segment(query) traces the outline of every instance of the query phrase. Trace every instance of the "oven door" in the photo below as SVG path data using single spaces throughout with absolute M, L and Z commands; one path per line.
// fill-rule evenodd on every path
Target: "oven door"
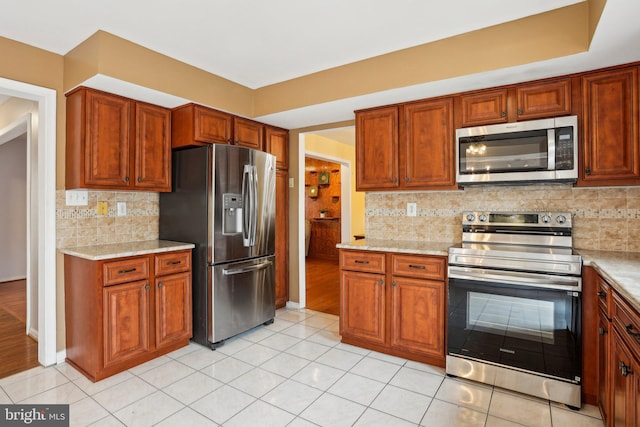
M 494 271 L 489 280 L 481 274 L 476 277 L 464 267 L 465 274 L 456 274 L 455 267 L 450 267 L 449 283 L 448 354 L 530 372 L 579 384 L 581 380 L 581 297 L 580 288 L 556 289 L 554 283 L 558 280 L 558 276 L 528 274 L 528 284 L 523 284 L 522 278 L 515 276 L 515 280 L 510 280 L 508 272 Z

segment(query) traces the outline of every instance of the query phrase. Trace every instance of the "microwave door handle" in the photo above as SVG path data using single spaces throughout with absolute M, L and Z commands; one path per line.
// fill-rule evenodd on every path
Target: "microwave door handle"
M 556 157 L 556 144 L 555 129 L 548 129 L 547 135 L 548 137 L 548 170 L 554 171 L 556 167 L 555 161 Z

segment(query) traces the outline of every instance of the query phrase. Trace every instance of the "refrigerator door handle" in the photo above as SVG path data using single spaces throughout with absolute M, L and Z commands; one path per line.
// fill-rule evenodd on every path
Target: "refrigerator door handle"
M 264 269 L 272 265 L 272 261 L 269 261 L 258 264 L 247 267 L 245 267 L 234 269 L 223 269 L 222 273 L 227 276 L 230 275 L 242 274 L 245 273 Z
M 251 221 L 251 230 L 250 245 L 255 247 L 256 241 L 257 230 L 258 212 L 258 178 L 257 169 L 255 165 L 251 165 L 251 173 L 252 177 L 251 184 L 251 212 L 252 216 Z
M 242 228 L 243 246 L 247 247 L 251 246 L 250 237 L 251 239 L 251 195 L 250 191 L 252 178 L 251 171 L 251 165 L 245 164 L 243 169 L 242 188 L 242 203 L 243 207 L 242 216 Z

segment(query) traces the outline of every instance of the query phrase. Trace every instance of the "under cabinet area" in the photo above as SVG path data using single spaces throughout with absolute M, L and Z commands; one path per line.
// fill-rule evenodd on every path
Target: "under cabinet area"
M 92 260 L 65 253 L 65 312 L 67 361 L 94 382 L 187 345 L 192 334 L 191 261 L 191 250 L 182 250 L 100 260 Z
M 445 363 L 446 273 L 446 257 L 347 250 L 341 248 L 340 253 L 340 332 L 343 342 L 402 357 L 444 367 Z

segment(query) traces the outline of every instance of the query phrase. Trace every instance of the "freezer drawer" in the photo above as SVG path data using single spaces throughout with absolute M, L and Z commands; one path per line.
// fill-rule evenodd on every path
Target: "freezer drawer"
M 209 275 L 211 291 L 209 295 L 208 307 L 210 320 L 208 340 L 212 343 L 217 343 L 273 319 L 275 315 L 275 256 L 269 256 L 251 260 L 211 266 Z

